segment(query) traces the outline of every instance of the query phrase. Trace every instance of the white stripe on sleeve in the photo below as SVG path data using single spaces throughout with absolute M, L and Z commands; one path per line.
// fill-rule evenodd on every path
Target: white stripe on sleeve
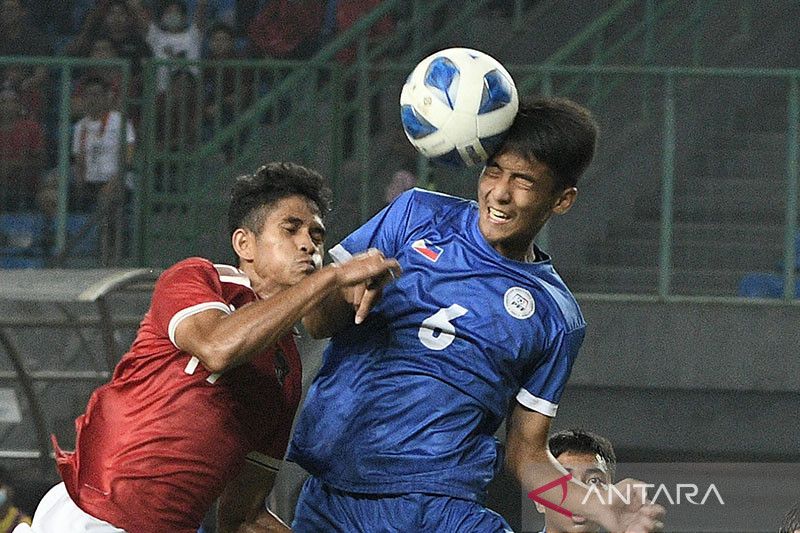
M 227 314 L 231 314 L 231 309 L 225 304 L 221 302 L 204 302 L 184 309 L 176 313 L 171 319 L 168 326 L 168 335 L 171 342 L 179 349 L 182 349 L 176 344 L 175 337 L 175 331 L 179 323 L 186 318 L 195 314 L 212 309 L 219 309 Z
M 344 248 L 341 244 L 337 244 L 337 245 L 330 249 L 328 253 L 333 258 L 336 263 L 343 263 L 348 261 L 352 259 L 352 254 Z
M 524 389 L 520 389 L 516 397 L 517 401 L 524 406 L 551 418 L 556 416 L 558 405 L 543 399 L 536 397 Z

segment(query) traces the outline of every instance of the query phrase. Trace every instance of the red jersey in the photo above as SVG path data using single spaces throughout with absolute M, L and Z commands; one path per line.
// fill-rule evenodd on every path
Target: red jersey
M 155 285 L 151 305 L 142 322 L 133 345 L 116 367 L 111 382 L 94 391 L 85 413 L 76 420 L 76 451 L 68 454 L 56 448 L 57 465 L 72 500 L 87 513 L 132 533 L 195 532 L 210 506 L 226 485 L 240 470 L 248 454 L 258 462 L 269 463 L 271 458 L 282 459 L 289 439 L 292 422 L 301 394 L 302 365 L 291 333 L 286 335 L 274 347 L 249 362 L 220 374 L 211 374 L 191 355 L 175 347 L 174 330 L 183 319 L 204 310 L 217 309 L 229 313 L 257 299 L 246 276 L 237 269 L 196 258 L 183 260 L 164 272 Z

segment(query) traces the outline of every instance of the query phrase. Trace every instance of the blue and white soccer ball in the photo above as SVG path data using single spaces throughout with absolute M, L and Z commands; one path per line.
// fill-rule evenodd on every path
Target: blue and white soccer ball
M 518 94 L 512 78 L 499 62 L 483 52 L 466 48 L 449 48 L 435 53 L 422 60 L 411 73 L 402 89 L 400 98 L 402 123 L 407 137 L 414 147 L 433 162 L 456 167 L 462 167 L 483 164 L 499 145 L 513 122 L 519 106 Z

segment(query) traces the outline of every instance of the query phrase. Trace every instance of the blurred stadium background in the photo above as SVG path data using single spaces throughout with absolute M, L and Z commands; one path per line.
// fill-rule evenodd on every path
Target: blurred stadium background
M 54 42 L 51 56 L 0 56 L 2 72 L 44 70 L 39 116 L 47 150 L 32 202 L 17 201 L 14 179 L 3 181 L 0 245 L 0 462 L 15 474 L 21 505 L 31 511 L 44 490 L 56 481 L 47 435 L 54 432 L 67 448 L 73 443 L 73 421 L 131 341 L 158 270 L 181 258 L 197 254 L 222 263 L 231 261 L 225 226 L 226 193 L 232 178 L 270 160 L 293 160 L 319 169 L 333 184 L 336 206 L 328 219 L 332 244 L 384 205 L 394 192 L 412 184 L 473 198 L 477 171 L 453 172 L 429 167 L 404 140 L 397 102 L 402 81 L 421 57 L 449 45 L 478 48 L 498 58 L 514 76 L 521 94 L 540 93 L 568 96 L 592 108 L 603 128 L 598 156 L 580 185 L 580 201 L 570 214 L 550 223 L 540 239 L 581 304 L 590 327 L 553 428 L 581 426 L 611 437 L 621 461 L 799 462 L 800 458 L 800 309 L 796 300 L 798 182 L 800 149 L 800 46 L 795 36 L 800 4 L 790 0 L 596 0 L 339 1 L 352 7 L 350 19 L 309 47 L 286 54 L 252 53 L 253 35 L 240 20 L 234 30 L 237 49 L 252 51 L 232 59 L 126 59 L 81 57 L 69 48 L 95 3 L 72 1 L 73 26 L 47 18 L 40 27 Z M 137 141 L 123 210 L 76 208 L 72 129 L 77 118 L 75 84 L 97 69 L 114 73 L 114 106 L 134 123 Z M 493 487 L 491 504 L 520 527 L 519 489 L 502 476 Z M 289 467 L 274 498 L 283 515 L 290 517 L 293 493 L 302 474 Z M 306 339 L 306 383 L 312 377 L 322 346 Z M 229 3 L 243 12 L 298 3 L 270 1 Z M 35 25 L 50 1 L 25 3 L 28 23 Z M 785 507 L 764 508 L 773 531 Z M 109 231 L 108 216 L 117 221 L 112 238 L 102 239 Z M 158 81 L 160 68 L 170 72 L 165 86 Z

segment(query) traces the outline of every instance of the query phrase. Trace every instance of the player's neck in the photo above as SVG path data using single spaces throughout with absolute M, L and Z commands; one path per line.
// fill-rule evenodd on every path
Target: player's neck
M 261 299 L 267 299 L 286 287 L 280 286 L 270 280 L 267 280 L 260 277 L 252 267 L 251 263 L 245 262 L 238 267 L 247 277 L 249 279 L 251 288 L 256 295 Z

